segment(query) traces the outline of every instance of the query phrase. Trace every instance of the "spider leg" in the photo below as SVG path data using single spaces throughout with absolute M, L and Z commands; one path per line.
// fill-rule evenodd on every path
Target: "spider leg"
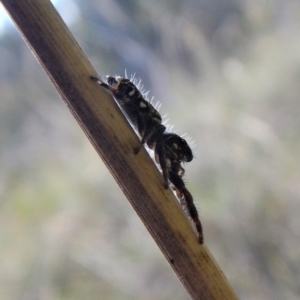
M 145 132 L 142 141 L 146 142 L 149 148 L 154 149 L 152 148 L 156 147 L 157 142 L 161 141 L 160 142 L 160 144 L 164 144 L 164 142 L 161 138 L 166 129 L 167 128 L 163 125 L 159 124 L 160 125 L 155 124 L 148 127 L 148 128 Z M 152 129 L 149 129 L 150 128 Z M 164 147 L 165 149 L 165 146 Z
M 141 136 L 141 142 L 139 146 L 134 148 L 134 154 L 138 154 L 141 149 L 145 143 L 147 139 L 146 132 L 147 134 L 146 127 L 146 123 L 144 118 L 140 115 L 139 116 L 137 119 L 137 127 L 138 131 Z
M 169 178 L 173 185 L 175 186 L 177 195 L 180 200 L 180 202 L 184 209 L 186 208 L 196 228 L 198 235 L 199 243 L 203 245 L 203 234 L 202 227 L 198 214 L 197 210 L 194 204 L 193 198 L 191 194 L 186 188 L 184 182 L 180 176 L 173 171 L 169 171 Z
M 165 151 L 163 143 L 160 139 L 159 141 L 157 141 L 155 149 L 155 158 L 158 163 L 159 161 L 159 163 L 161 167 L 164 179 L 164 185 L 167 190 L 169 186 L 168 179 L 168 161 L 165 155 Z
M 141 144 L 138 148 L 137 146 L 134 150 L 136 155 L 137 154 L 146 142 L 148 146 L 151 150 L 152 149 L 156 146 L 156 142 L 161 139 L 160 138 L 165 130 L 165 126 L 155 124 L 155 127 L 152 123 L 154 121 L 150 118 L 146 118 L 143 116 L 144 117 L 139 117 L 137 121 L 138 132 L 140 133 L 141 137 Z
M 118 93 L 117 92 L 117 90 L 105 83 L 101 81 L 101 79 L 92 75 L 91 77 L 90 75 L 91 80 L 95 81 L 97 83 L 114 94 Z
M 90 78 L 92 80 L 100 84 L 102 83 L 101 79 L 95 76 L 91 75 Z
M 178 176 L 183 177 L 185 173 L 185 170 L 180 164 L 179 167 L 177 171 Z
M 196 229 L 198 233 L 198 237 L 200 245 L 201 244 L 203 244 L 203 236 L 202 225 L 199 218 L 198 213 L 194 204 L 193 199 L 193 198 L 190 192 L 185 188 L 183 191 L 183 193 L 189 213 L 195 225 Z

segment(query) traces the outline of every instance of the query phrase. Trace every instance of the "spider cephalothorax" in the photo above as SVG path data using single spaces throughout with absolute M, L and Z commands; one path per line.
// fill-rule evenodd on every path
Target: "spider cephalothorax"
M 146 100 L 146 95 L 139 91 L 139 90 L 131 80 L 117 76 L 107 76 L 107 83 L 102 82 L 98 77 L 91 76 L 91 79 L 95 81 L 103 87 L 111 92 L 130 122 L 137 131 L 141 138 L 141 146 L 133 149 L 137 155 L 143 144 L 147 144 L 150 149 L 154 150 L 155 156 L 155 161 L 159 164 L 163 174 L 165 188 L 169 187 L 169 180 L 179 199 L 181 204 L 189 214 L 194 223 L 197 230 L 200 244 L 203 244 L 203 237 L 201 223 L 199 219 L 198 214 L 193 201 L 193 197 L 187 189 L 182 178 L 185 172 L 182 166 L 182 162 L 190 162 L 193 158 L 192 150 L 187 143 L 186 140 L 174 133 L 170 133 L 166 132 L 166 128 L 162 123 L 162 117 L 149 101 Z

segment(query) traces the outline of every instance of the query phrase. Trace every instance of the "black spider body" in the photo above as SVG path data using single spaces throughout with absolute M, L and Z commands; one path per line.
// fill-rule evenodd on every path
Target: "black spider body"
M 192 151 L 186 141 L 176 134 L 166 132 L 166 128 L 162 123 L 162 119 L 160 114 L 138 89 L 133 82 L 126 78 L 109 76 L 107 78 L 107 84 L 92 75 L 91 79 L 97 82 L 103 87 L 111 92 L 130 122 L 137 131 L 141 138 L 141 146 L 133 150 L 137 155 L 143 144 L 147 144 L 150 149 L 154 150 L 155 156 L 155 160 L 160 166 L 163 174 L 165 187 L 168 188 L 170 181 L 179 199 L 181 204 L 188 212 L 196 227 L 198 234 L 200 243 L 203 244 L 203 238 L 202 229 L 198 214 L 193 202 L 193 197 L 187 189 L 182 178 L 185 172 L 182 166 L 182 162 L 190 162 L 193 158 Z

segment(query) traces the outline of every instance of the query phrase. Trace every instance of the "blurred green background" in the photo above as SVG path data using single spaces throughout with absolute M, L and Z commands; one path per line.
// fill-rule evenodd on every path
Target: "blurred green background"
M 195 160 L 186 165 L 186 182 L 195 199 L 203 224 L 206 243 L 241 299 L 300 299 L 300 165 L 299 161 L 300 143 L 300 2 L 296 0 L 229 0 L 141 1 L 102 0 L 92 1 L 53 1 L 59 12 L 100 75 L 134 73 L 141 78 L 150 95 L 162 103 L 161 114 L 166 115 L 178 134 L 186 133 L 194 139 Z M 1 8 L 0 27 L 0 84 L 1 88 L 0 181 L 0 299 L 10 300 L 103 299 L 189 299 L 186 292 L 143 225 L 85 136 L 5 12 Z

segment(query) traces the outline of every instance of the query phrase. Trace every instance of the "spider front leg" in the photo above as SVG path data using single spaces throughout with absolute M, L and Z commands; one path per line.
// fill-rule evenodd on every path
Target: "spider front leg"
M 171 182 L 175 187 L 177 195 L 183 208 L 186 208 L 196 228 L 198 235 L 198 239 L 200 244 L 203 244 L 203 236 L 202 225 L 199 218 L 197 210 L 194 204 L 193 198 L 191 194 L 186 188 L 184 183 L 182 179 L 178 174 L 173 171 L 169 171 L 169 178 Z
M 101 79 L 92 75 L 90 76 L 91 80 L 95 81 L 95 82 L 109 91 L 114 95 L 117 95 L 118 91 L 116 89 L 102 81 L 101 80 Z
M 91 80 L 95 81 L 97 83 L 107 89 L 111 88 L 110 87 L 109 85 L 101 81 L 101 79 L 95 76 L 92 75 L 90 76 Z

